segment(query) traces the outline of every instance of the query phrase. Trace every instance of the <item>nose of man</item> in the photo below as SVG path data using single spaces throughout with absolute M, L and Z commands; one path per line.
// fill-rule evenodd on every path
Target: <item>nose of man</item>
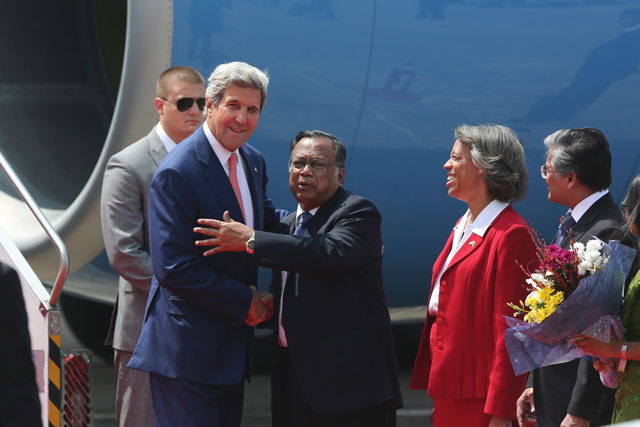
M 306 174 L 311 174 L 313 173 L 313 169 L 311 165 L 311 162 L 307 162 L 303 168 L 302 171 L 303 172 Z
M 235 117 L 235 121 L 239 124 L 244 125 L 247 123 L 247 111 L 242 110 L 238 112 Z

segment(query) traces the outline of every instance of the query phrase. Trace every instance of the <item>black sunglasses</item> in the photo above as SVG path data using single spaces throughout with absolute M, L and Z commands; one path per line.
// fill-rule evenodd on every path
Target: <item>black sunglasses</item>
M 184 112 L 190 109 L 195 101 L 200 111 L 204 110 L 206 103 L 206 98 L 181 98 L 175 102 L 175 103 L 179 112 Z M 160 98 L 166 101 L 170 101 L 165 98 Z

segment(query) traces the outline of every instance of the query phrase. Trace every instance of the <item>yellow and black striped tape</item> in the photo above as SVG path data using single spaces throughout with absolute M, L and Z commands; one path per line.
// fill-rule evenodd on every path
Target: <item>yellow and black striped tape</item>
M 48 362 L 49 396 L 49 427 L 60 427 L 61 423 L 60 408 L 61 410 L 61 365 L 60 334 L 56 335 L 49 335 L 49 358 Z

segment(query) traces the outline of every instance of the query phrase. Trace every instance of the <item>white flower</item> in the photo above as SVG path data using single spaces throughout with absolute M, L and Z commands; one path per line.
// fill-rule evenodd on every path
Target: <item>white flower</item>
M 577 254 L 579 258 L 582 258 L 585 250 L 585 246 L 581 243 L 580 242 L 576 242 L 573 246 L 573 251 Z
M 544 275 L 540 273 L 533 273 L 530 278 L 539 283 L 543 283 L 545 279 Z
M 601 241 L 597 239 L 593 239 L 589 241 L 588 240 L 586 247 L 586 251 L 591 252 L 591 251 L 595 251 L 600 252 L 602 248 L 602 241 Z
M 580 243 L 574 243 L 574 249 L 579 258 L 580 262 L 578 265 L 578 275 L 583 276 L 587 273 L 592 274 L 603 266 L 609 259 L 604 259 L 601 252 L 603 245 L 601 241 L 597 239 L 593 239 L 587 242 L 586 247 Z
M 532 273 L 529 278 L 528 278 L 524 281 L 531 286 L 534 290 L 539 289 L 545 285 L 548 281 L 546 280 L 544 275 L 536 272 L 537 273 Z
M 590 264 L 584 261 L 578 264 L 578 275 L 580 276 L 584 276 L 587 271 L 588 269 L 589 271 Z
M 584 262 L 586 262 L 592 265 L 595 265 L 600 263 L 602 259 L 601 254 L 597 251 L 586 251 L 584 255 Z

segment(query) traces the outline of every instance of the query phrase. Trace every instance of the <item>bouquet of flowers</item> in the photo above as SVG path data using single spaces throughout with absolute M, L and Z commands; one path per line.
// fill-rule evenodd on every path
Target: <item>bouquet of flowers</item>
M 524 321 L 531 323 L 540 323 L 557 309 L 559 304 L 572 294 L 579 284 L 579 280 L 594 273 L 607 263 L 610 258 L 602 253 L 603 243 L 600 239 L 590 240 L 586 246 L 581 243 L 574 243 L 571 250 L 566 250 L 554 244 L 547 247 L 543 243 L 541 248 L 539 239 L 538 243 L 540 267 L 533 273 L 525 272 L 529 278 L 525 280 L 531 291 L 524 303 L 520 300 L 520 307 L 512 303 L 507 304 L 515 310 L 514 317 L 525 312 Z
M 518 375 L 540 367 L 567 362 L 585 354 L 572 343 L 570 335 L 579 334 L 590 336 L 608 342 L 611 329 L 620 335 L 622 329 L 619 315 L 625 280 L 635 255 L 634 251 L 616 241 L 605 243 L 598 239 L 591 240 L 586 245 L 572 242 L 570 250 L 565 250 L 556 245 L 545 245 L 541 238 L 537 237 L 539 268 L 531 273 L 523 269 L 527 275 L 526 283 L 531 292 L 524 301 L 508 305 L 515 310 L 514 317 L 524 313 L 524 320 L 505 316 L 509 328 L 505 332 L 505 340 L 514 371 Z M 615 387 L 615 372 L 600 373 L 604 384 Z

